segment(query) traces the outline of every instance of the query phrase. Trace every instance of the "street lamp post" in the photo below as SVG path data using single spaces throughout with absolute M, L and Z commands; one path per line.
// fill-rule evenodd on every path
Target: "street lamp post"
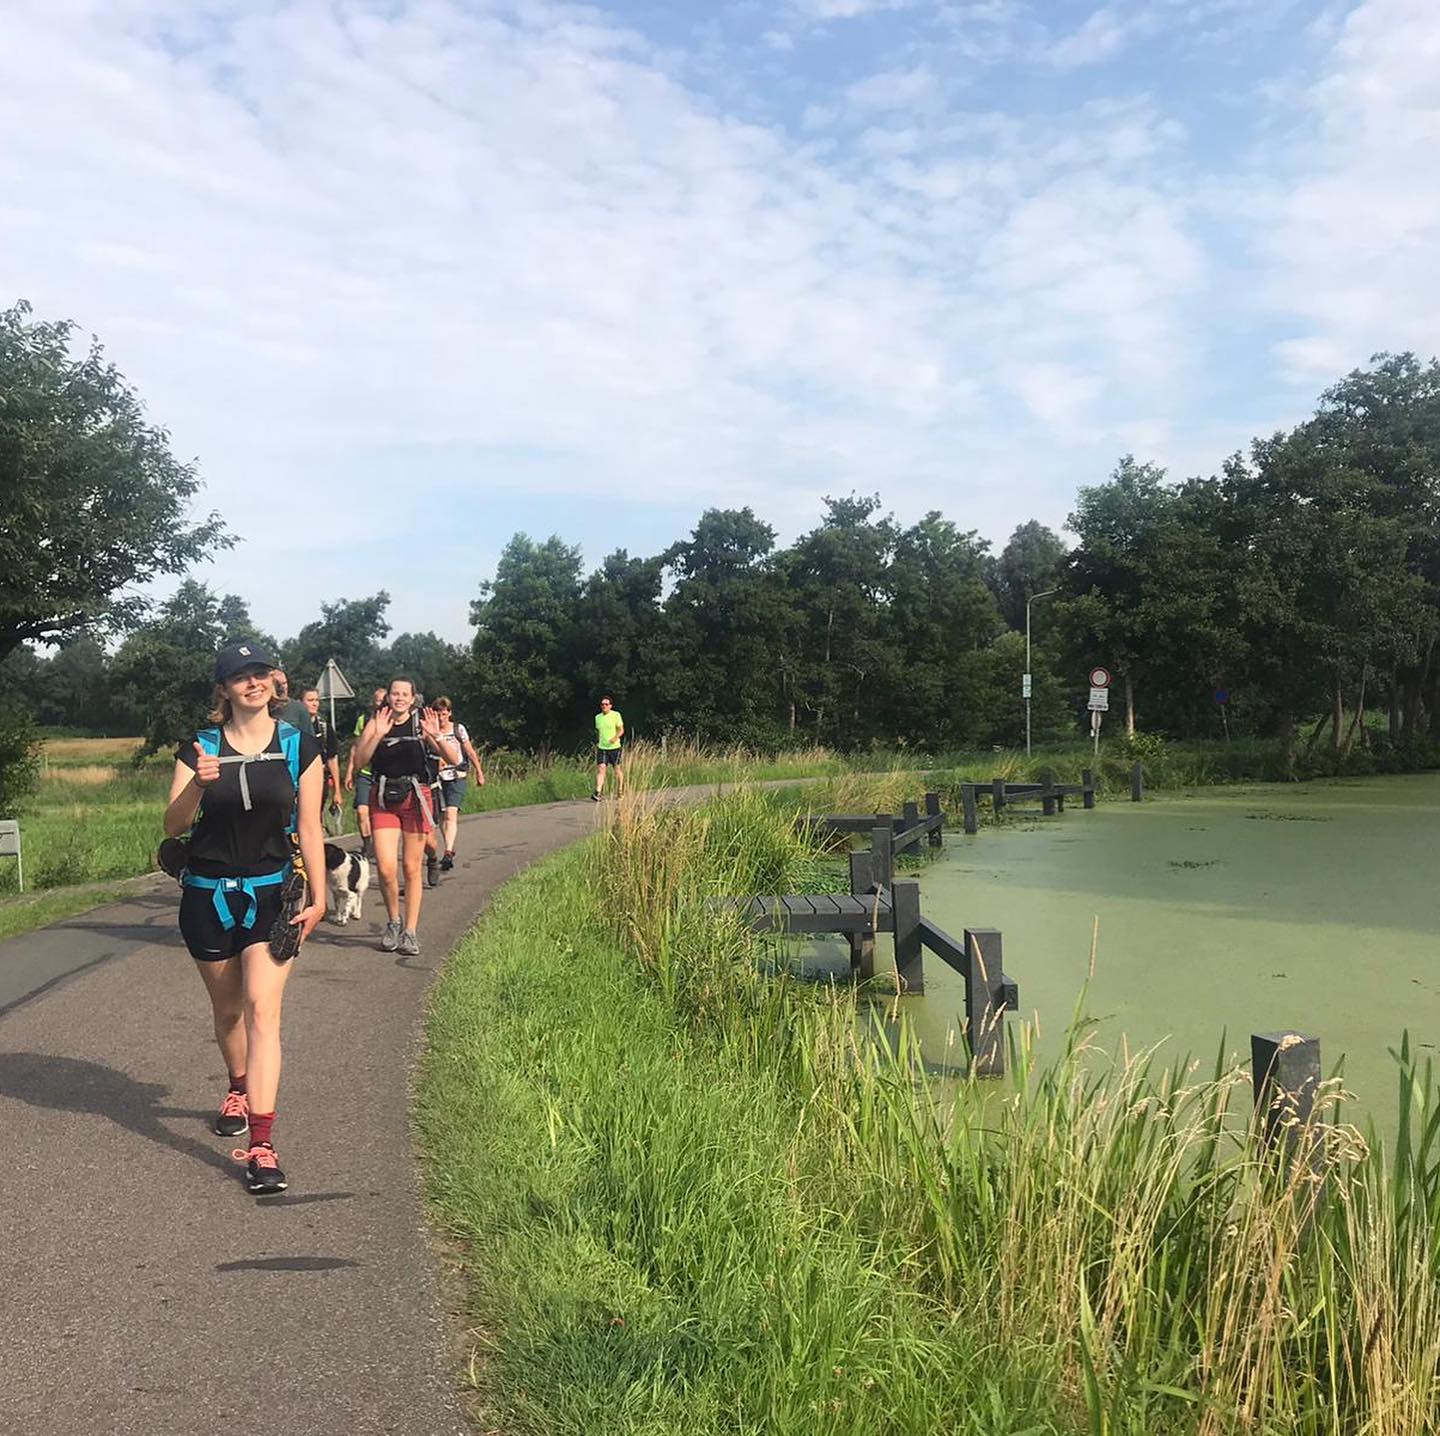
M 1059 589 L 1050 589 L 1027 597 L 1025 610 L 1026 618 L 1026 640 L 1024 686 L 1025 720 L 1025 746 L 1027 758 L 1031 755 L 1031 691 L 1032 685 L 1031 662 L 1031 623 L 1030 606 L 1035 600 L 1058 593 Z

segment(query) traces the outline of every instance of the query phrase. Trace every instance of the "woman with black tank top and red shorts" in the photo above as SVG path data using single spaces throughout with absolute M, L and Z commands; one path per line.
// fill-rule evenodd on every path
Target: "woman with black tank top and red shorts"
M 217 1042 L 231 1081 L 215 1125 L 216 1134 L 237 1138 L 249 1133 L 248 1146 L 233 1154 L 246 1162 L 246 1187 L 256 1195 L 282 1191 L 288 1184 L 275 1156 L 272 1133 L 281 1067 L 280 1022 L 283 992 L 293 957 L 325 912 L 321 801 L 324 777 L 319 746 L 311 732 L 277 721 L 271 660 L 255 642 L 241 642 L 223 649 L 215 661 L 216 709 L 210 726 L 179 747 L 163 828 L 170 840 L 191 832 L 181 877 L 180 929 L 210 996 Z M 295 868 L 291 830 L 296 832 L 308 880 Z
M 418 926 L 422 896 L 421 866 L 426 837 L 436 823 L 430 779 L 430 754 L 436 754 L 448 765 L 459 761 L 459 745 L 441 735 L 439 719 L 433 710 L 416 711 L 414 683 L 409 677 L 396 677 L 390 684 L 385 705 L 373 716 L 355 745 L 354 760 L 357 769 L 368 765 L 373 776 L 371 807 L 372 842 L 388 919 L 380 944 L 383 951 L 419 955 Z M 397 871 L 402 855 L 405 878 L 405 915 L 401 921 Z

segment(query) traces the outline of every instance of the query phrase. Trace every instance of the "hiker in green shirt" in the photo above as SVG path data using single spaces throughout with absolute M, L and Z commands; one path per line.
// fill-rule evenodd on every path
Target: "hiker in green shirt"
M 600 710 L 595 717 L 597 740 L 597 767 L 595 792 L 590 796 L 595 803 L 601 800 L 608 768 L 613 767 L 615 772 L 617 796 L 623 792 L 623 771 L 622 742 L 624 735 L 624 725 L 622 715 L 614 709 L 612 697 L 607 694 L 600 699 Z

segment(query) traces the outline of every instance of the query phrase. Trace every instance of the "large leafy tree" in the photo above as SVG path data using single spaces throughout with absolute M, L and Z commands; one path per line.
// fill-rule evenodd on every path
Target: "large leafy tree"
M 887 649 L 887 704 L 883 719 L 883 734 L 909 743 L 934 748 L 971 741 L 991 742 L 993 733 L 1004 728 L 1008 704 L 992 676 L 988 653 L 1004 625 L 985 579 L 987 544 L 973 532 L 963 531 L 934 511 L 896 536 L 888 576 L 889 598 L 883 641 Z M 1019 680 L 1016 676 L 1014 703 L 1019 704 Z M 1016 729 L 1004 735 L 1013 742 Z
M 232 594 L 218 599 L 205 584 L 187 579 L 153 616 L 127 637 L 114 657 L 111 672 L 115 696 L 123 712 L 145 739 L 136 760 L 181 741 L 203 723 L 212 706 L 215 653 L 229 640 L 251 634 L 244 602 Z
M 1055 589 L 1059 584 L 1065 568 L 1066 550 L 1062 541 L 1054 532 L 1037 521 L 1032 520 L 1018 526 L 1011 535 L 1004 548 L 988 565 L 987 577 L 1003 617 L 1010 628 L 1024 630 L 1026 600 L 1033 595 Z
M 1220 571 L 1216 535 L 1196 519 L 1200 511 L 1189 493 L 1167 482 L 1162 468 L 1125 456 L 1106 484 L 1080 489 L 1075 511 L 1066 523 L 1079 539 L 1063 580 L 1070 599 L 1057 615 L 1068 631 L 1068 664 L 1080 677 L 1089 664 L 1103 663 L 1119 675 L 1126 730 L 1134 732 L 1137 694 L 1142 694 L 1164 723 L 1178 693 L 1188 700 L 1214 681 L 1217 663 L 1206 642 L 1219 634 Z
M 1391 700 L 1391 736 L 1416 728 L 1422 705 L 1429 709 L 1430 737 L 1440 740 L 1440 664 L 1435 661 L 1436 636 L 1440 629 L 1440 362 L 1421 363 L 1412 353 L 1375 355 L 1369 369 L 1354 371 L 1323 393 L 1315 417 L 1304 427 L 1306 441 L 1320 461 L 1344 470 L 1368 512 L 1397 526 L 1391 531 L 1403 548 L 1406 571 L 1420 581 L 1420 598 L 1428 615 L 1419 630 L 1413 650 L 1407 653 L 1403 642 L 1395 651 L 1391 669 L 1378 675 Z
M 133 627 L 145 609 L 134 587 L 160 574 L 179 573 L 232 540 L 214 513 L 192 523 L 188 507 L 201 485 L 195 468 L 173 457 L 166 432 L 147 421 L 142 402 L 94 340 L 81 354 L 74 353 L 72 324 L 32 320 L 29 306 L 21 303 L 0 312 L 0 660 L 23 641 L 53 642 L 87 630 L 97 634 Z
M 673 724 L 705 740 L 724 743 L 766 743 L 780 738 L 787 640 L 794 627 L 794 601 L 782 576 L 766 561 L 774 546 L 774 530 L 749 510 L 706 510 L 688 539 L 673 546 L 664 557 L 675 583 L 665 607 L 664 646 L 671 659 L 659 697 L 661 709 Z
M 581 551 L 554 536 L 539 544 L 523 533 L 515 534 L 501 553 L 494 580 L 481 584 L 481 596 L 471 604 L 471 619 L 477 630 L 472 646 L 467 698 L 472 728 L 489 740 L 515 747 L 546 747 L 575 739 L 575 677 L 572 666 L 581 582 Z
M 632 558 L 622 549 L 605 558 L 601 567 L 585 580 L 577 605 L 574 666 L 577 681 L 573 711 L 579 736 L 588 735 L 593 707 L 602 692 L 612 692 L 624 715 L 629 734 L 654 733 L 659 721 L 657 693 L 672 683 L 673 655 L 665 640 L 661 599 L 664 558 Z
M 364 599 L 341 599 L 321 605 L 321 618 L 304 626 L 297 635 L 282 647 L 288 676 L 297 690 L 303 685 L 317 682 L 329 659 L 334 658 L 362 702 L 368 699 L 368 690 L 389 681 L 392 664 L 380 645 L 390 628 L 385 615 L 391 599 L 387 591 L 382 590 Z
M 458 645 L 452 644 L 430 631 L 420 633 L 406 632 L 397 635 L 384 654 L 392 675 L 406 674 L 414 680 L 420 693 L 429 701 L 443 694 L 453 696 L 465 665 L 465 651 Z M 355 690 L 363 702 L 368 696 L 362 687 Z
M 895 654 L 887 635 L 889 568 L 898 530 L 890 516 L 881 516 L 879 496 L 852 496 L 840 499 L 826 497 L 823 522 L 780 556 L 777 565 L 794 597 L 798 621 L 798 689 L 808 720 L 804 726 L 819 740 L 855 748 L 877 733 L 877 699 L 889 689 Z

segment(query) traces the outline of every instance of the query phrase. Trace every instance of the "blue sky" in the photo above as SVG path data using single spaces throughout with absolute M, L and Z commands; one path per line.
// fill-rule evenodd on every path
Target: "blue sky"
M 290 635 L 328 599 L 390 589 L 395 626 L 466 637 L 468 604 L 514 530 L 579 542 L 591 564 L 615 547 L 650 553 L 682 535 L 706 506 L 750 504 L 787 539 L 816 522 L 822 494 L 877 491 L 903 521 L 934 507 L 999 543 L 1026 518 L 1061 525 L 1079 484 L 1099 482 L 1127 450 L 1182 475 L 1210 471 L 1252 436 L 1304 418 L 1320 389 L 1378 349 L 1440 348 L 1440 4 L 1424 0 L 816 0 L 568 5 L 523 0 L 8 0 L 0 20 L 0 293 L 95 332 L 208 482 L 204 500 L 246 541 L 200 573 L 217 588 L 242 593 L 265 628 Z

